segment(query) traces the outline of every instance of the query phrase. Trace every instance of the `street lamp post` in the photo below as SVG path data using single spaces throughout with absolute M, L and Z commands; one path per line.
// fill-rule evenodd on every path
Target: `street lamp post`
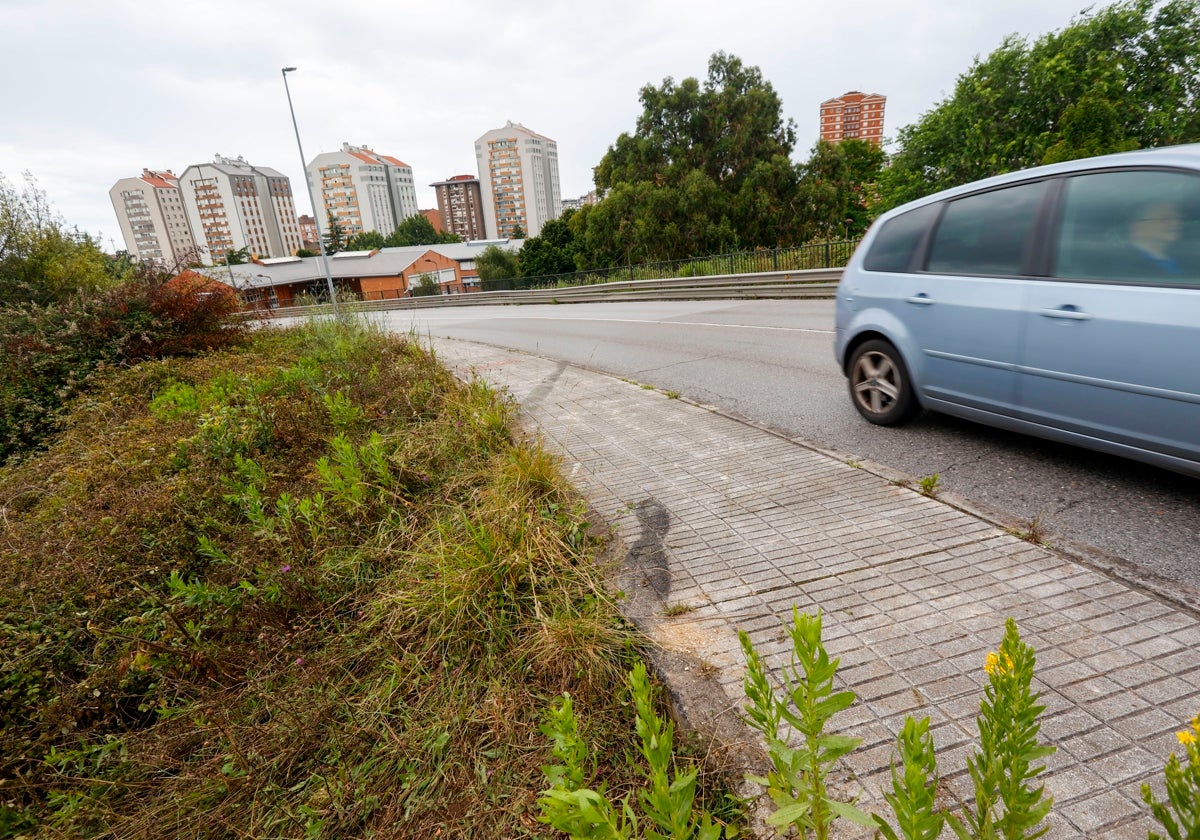
M 286 67 L 281 69 L 289 106 L 289 110 L 292 120 L 306 186 L 312 209 L 318 244 L 330 299 L 336 312 L 337 302 L 335 290 L 330 271 L 328 259 L 325 248 L 317 208 L 310 181 L 307 176 L 307 167 L 296 120 L 287 79 L 287 74 L 296 70 L 296 67 Z

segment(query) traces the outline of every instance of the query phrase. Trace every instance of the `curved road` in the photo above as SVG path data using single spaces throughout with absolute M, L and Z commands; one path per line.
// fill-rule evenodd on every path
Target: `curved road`
M 938 473 L 944 490 L 1000 511 L 1025 524 L 1037 517 L 1050 536 L 1092 546 L 1172 580 L 1200 588 L 1200 481 L 1136 463 L 928 413 L 899 429 L 876 427 L 861 419 L 848 401 L 845 382 L 832 356 L 833 301 L 760 300 L 620 303 L 497 307 L 455 307 L 377 313 L 390 328 L 432 337 L 449 337 L 517 349 L 607 372 L 718 407 L 856 459 L 874 462 L 917 478 Z

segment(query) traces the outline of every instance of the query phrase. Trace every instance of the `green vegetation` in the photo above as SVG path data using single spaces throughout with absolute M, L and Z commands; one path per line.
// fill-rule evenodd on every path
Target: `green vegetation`
M 809 160 L 801 167 L 798 188 L 798 205 L 802 211 L 802 241 L 845 241 L 861 238 L 875 216 L 877 199 L 876 186 L 884 167 L 885 155 L 880 148 L 869 142 L 856 139 L 846 139 L 836 143 L 820 140 L 815 144 Z
M 744 632 L 738 634 L 748 666 L 745 681 L 747 723 L 764 737 L 773 768 L 766 777 L 751 779 L 763 785 L 777 809 L 767 821 L 781 830 L 793 826 L 802 837 L 828 838 L 831 827 L 839 817 L 873 828 L 872 818 L 849 802 L 837 799 L 828 791 L 827 778 L 833 764 L 859 746 L 861 739 L 825 731 L 834 715 L 850 707 L 856 699 L 853 691 L 833 691 L 833 680 L 840 660 L 829 658 L 822 641 L 822 618 L 793 610 L 793 623 L 786 627 L 792 641 L 791 660 L 782 668 L 782 697 L 775 695 L 769 669 Z
M 511 837 L 529 829 L 547 751 L 536 734 L 542 711 L 565 690 L 591 710 L 582 729 L 598 746 L 596 772 L 612 791 L 628 790 L 638 776 L 618 757 L 631 729 L 616 698 L 634 657 L 626 632 L 604 593 L 584 511 L 560 481 L 557 462 L 538 447 L 512 441 L 509 403 L 478 383 L 460 384 L 417 345 L 345 322 L 258 334 L 252 343 L 197 358 L 142 362 L 96 379 L 48 451 L 0 470 L 0 647 L 0 779 L 0 835 L 133 837 L 311 836 Z
M 125 255 L 107 258 L 88 237 L 69 232 L 31 180 L 20 193 L 0 176 L 0 357 L 5 361 L 0 370 L 0 464 L 38 448 L 55 431 L 69 401 L 84 391 L 90 379 L 102 368 L 130 364 L 141 360 L 196 353 L 237 342 L 242 330 L 227 319 L 239 304 L 227 287 L 194 274 L 169 283 L 176 272 L 135 263 Z
M 781 117 L 782 101 L 758 68 L 744 65 L 738 58 L 719 51 L 710 58 L 705 82 L 690 77 L 677 84 L 669 77 L 660 86 L 646 85 L 639 94 L 643 109 L 634 133 L 620 135 L 596 168 L 596 186 L 605 198 L 576 215 L 584 268 L 693 257 L 753 247 L 770 247 L 797 242 L 796 217 L 787 200 L 794 190 L 796 171 L 789 157 L 795 144 L 795 126 Z
M 578 270 L 577 256 L 579 247 L 571 228 L 571 220 L 577 211 L 569 210 L 559 217 L 546 222 L 538 235 L 526 239 L 519 253 L 519 269 L 522 277 L 538 277 L 572 273 Z
M 141 360 L 193 353 L 227 345 L 240 339 L 241 327 L 227 322 L 228 315 L 239 307 L 236 298 L 223 286 L 212 284 L 218 290 L 212 293 L 197 285 L 163 283 L 159 277 L 132 277 L 119 285 L 97 292 L 77 294 L 57 304 L 0 306 L 0 355 L 6 360 L 0 372 L 0 463 L 38 448 L 56 430 L 70 398 L 82 393 L 95 373 L 107 367 L 133 363 Z
M 347 237 L 345 229 L 338 218 L 334 216 L 331 212 L 327 212 L 326 226 L 323 232 L 323 243 L 326 254 L 333 255 L 347 248 Z
M 435 229 L 429 219 L 422 214 L 416 214 L 401 221 L 397 228 L 385 238 L 385 246 L 390 247 L 400 247 L 431 244 L 439 244 L 453 243 L 461 241 L 457 235 L 448 232 L 440 233 Z
M 482 290 L 512 289 L 516 287 L 514 279 L 520 276 L 518 255 L 494 245 L 489 245 L 474 259 Z
M 372 250 L 387 247 L 405 247 L 419 245 L 455 243 L 462 241 L 457 235 L 449 232 L 439 233 L 423 214 L 416 214 L 401 221 L 397 228 L 386 236 L 378 231 L 365 231 L 350 238 L 345 247 L 346 250 Z
M 425 273 L 420 275 L 417 281 L 412 287 L 412 296 L 434 296 L 439 294 L 441 290 L 436 275 L 431 273 Z
M 587 787 L 594 762 L 589 755 L 587 744 L 580 736 L 570 695 L 565 694 L 553 705 L 541 730 L 552 740 L 554 756 L 562 763 L 543 767 L 549 787 L 538 800 L 542 810 L 540 820 L 575 838 L 601 838 L 619 840 L 639 837 L 686 840 L 719 840 L 724 834 L 723 825 L 697 802 L 698 768 L 679 769 L 674 749 L 674 723 L 665 722 L 655 709 L 653 693 L 644 665 L 637 663 L 630 674 L 629 684 L 634 706 L 640 758 L 644 761 L 642 786 L 637 790 L 636 808 L 632 792 L 626 793 L 616 806 L 605 793 L 604 784 L 595 789 Z
M 892 763 L 891 790 L 882 792 L 895 817 L 895 825 L 881 814 L 869 814 L 830 791 L 832 767 L 858 747 L 862 739 L 832 732 L 833 718 L 855 704 L 854 692 L 833 690 L 839 659 L 830 659 L 822 638 L 822 617 L 793 610 L 792 622 L 784 627 L 791 640 L 790 658 L 780 669 L 769 666 L 744 632 L 738 634 L 747 664 L 745 722 L 763 736 L 772 767 L 765 777 L 746 777 L 764 787 L 775 807 L 766 821 L 783 835 L 824 840 L 842 818 L 873 829 L 886 840 L 937 840 L 948 823 L 959 840 L 1032 840 L 1044 834 L 1053 800 L 1035 780 L 1046 771 L 1041 762 L 1057 750 L 1040 742 L 1040 718 L 1045 708 L 1031 687 L 1036 660 L 1033 648 L 1022 641 L 1011 617 L 998 650 L 988 654 L 982 666 L 988 680 L 976 719 L 980 743 L 966 761 L 974 796 L 948 809 L 943 803 L 930 720 L 907 716 L 895 743 L 899 764 Z M 650 784 L 637 797 L 653 827 L 641 831 L 628 794 L 617 808 L 603 790 L 585 787 L 588 749 L 576 726 L 571 698 L 565 695 L 551 708 L 542 731 L 551 738 L 558 764 L 543 768 L 550 788 L 542 794 L 542 819 L 575 838 L 671 838 L 703 840 L 735 836 L 738 827 L 715 819 L 696 798 L 694 773 L 668 774 L 673 766 L 672 731 L 648 707 L 644 671 L 637 665 L 629 678 L 638 714 L 637 730 Z M 1173 840 L 1195 837 L 1200 805 L 1200 719 L 1177 735 L 1188 754 L 1187 768 L 1173 754 L 1166 768 L 1168 800 L 1162 803 L 1146 785 L 1142 796 Z M 1151 831 L 1149 840 L 1163 840 Z
M 40 190 L 30 176 L 26 176 L 24 188 L 19 190 L 0 174 L 0 307 L 21 305 L 44 306 L 69 298 L 77 293 L 100 291 L 113 285 L 120 275 L 91 238 L 72 230 L 54 213 L 44 192 Z
M 932 498 L 936 498 L 942 488 L 940 474 L 935 473 L 922 477 L 919 481 L 919 492 L 923 495 Z
M 1200 836 L 1200 714 L 1191 719 L 1187 728 L 1176 733 L 1177 738 L 1183 749 L 1185 760 L 1181 761 L 1175 753 L 1171 754 L 1164 772 L 1167 797 L 1165 801 L 1156 797 L 1149 785 L 1142 785 L 1141 794 L 1144 802 L 1150 807 L 1152 814 L 1165 831 L 1165 836 L 1150 831 L 1149 840 L 1192 840 Z
M 1135 148 L 1200 141 L 1200 4 L 1193 0 L 1129 0 L 1082 14 L 1062 30 L 1038 38 L 1032 45 L 1014 34 L 958 78 L 952 95 L 898 134 L 898 148 L 881 182 L 883 208 L 969 181 L 1043 163 Z

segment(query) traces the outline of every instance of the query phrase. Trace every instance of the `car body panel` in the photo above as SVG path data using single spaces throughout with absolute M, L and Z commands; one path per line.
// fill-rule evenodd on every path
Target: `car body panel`
M 1200 288 L 1187 289 L 1044 281 L 1031 284 L 1021 368 L 1021 417 L 1032 422 L 1136 448 L 1145 448 L 1200 462 L 1200 326 Z

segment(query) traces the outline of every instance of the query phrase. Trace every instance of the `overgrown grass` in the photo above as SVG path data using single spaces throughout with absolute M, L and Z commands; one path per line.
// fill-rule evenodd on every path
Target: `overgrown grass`
M 535 802 L 549 754 L 537 727 L 552 700 L 566 690 L 590 711 L 579 725 L 604 761 L 596 772 L 615 793 L 635 784 L 633 763 L 622 760 L 631 734 L 622 685 L 638 651 L 604 591 L 586 512 L 560 480 L 557 461 L 535 444 L 513 440 L 511 404 L 479 383 L 459 384 L 414 342 L 335 321 L 258 335 L 249 346 L 190 360 L 150 361 L 108 377 L 74 411 L 49 451 L 0 471 L 0 837 L 512 837 L 540 835 Z

